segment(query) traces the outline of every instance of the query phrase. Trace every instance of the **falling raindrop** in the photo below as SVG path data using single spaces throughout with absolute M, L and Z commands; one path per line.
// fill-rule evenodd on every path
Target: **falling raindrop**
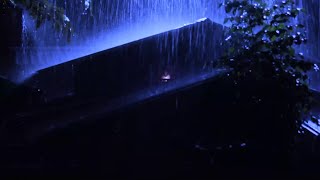
M 28 33 L 32 34 L 33 43 L 32 47 L 22 47 L 27 50 L 32 48 L 31 57 L 20 55 L 18 61 L 28 62 L 25 69 L 31 73 L 31 72 L 68 61 L 97 52 L 137 40 L 163 32 L 178 28 L 191 23 L 205 21 L 207 17 L 217 22 L 223 23 L 224 13 L 223 8 L 218 8 L 220 1 L 204 0 L 123 0 L 94 0 L 96 1 L 88 0 L 80 1 L 72 0 L 68 1 L 64 0 L 62 4 L 56 4 L 66 9 L 66 15 L 64 18 L 66 22 L 70 21 L 72 23 L 73 35 L 70 43 L 66 42 L 66 38 L 63 38 L 63 34 L 59 34 L 55 33 L 50 22 L 47 22 L 37 30 L 32 24 L 33 21 L 29 14 L 25 13 L 27 29 Z M 24 37 L 22 41 L 27 41 Z
M 314 64 L 314 69 L 315 71 L 319 71 L 320 70 L 318 65 L 316 64 Z

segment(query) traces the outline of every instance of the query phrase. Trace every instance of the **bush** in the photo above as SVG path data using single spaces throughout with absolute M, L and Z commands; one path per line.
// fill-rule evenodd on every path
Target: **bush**
M 303 25 L 298 22 L 298 16 L 304 10 L 296 7 L 294 0 L 285 0 L 278 4 L 271 6 L 260 0 L 227 0 L 221 5 L 230 16 L 225 19 L 225 23 L 229 26 L 224 44 L 228 48 L 222 59 L 222 65 L 232 69 L 231 73 L 227 77 L 237 85 L 249 80 L 253 83 L 266 81 L 271 82 L 273 87 L 269 87 L 285 93 L 281 100 L 285 105 L 281 114 L 282 118 L 295 123 L 295 127 L 292 129 L 293 133 L 297 132 L 303 122 L 309 118 L 312 101 L 312 94 L 309 88 L 309 78 L 307 73 L 313 68 L 317 69 L 318 67 L 312 63 L 304 59 L 303 53 L 297 53 L 296 50 L 298 46 L 307 42 L 306 34 Z M 266 99 L 262 96 L 254 98 L 261 101 L 251 101 L 257 104 Z M 312 117 L 315 122 L 316 118 Z

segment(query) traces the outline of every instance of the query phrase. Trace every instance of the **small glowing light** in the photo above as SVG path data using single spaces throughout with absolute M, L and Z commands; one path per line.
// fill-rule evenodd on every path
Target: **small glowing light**
M 167 81 L 171 80 L 171 75 L 167 72 L 166 72 L 162 75 L 161 80 L 164 82 L 169 82 Z

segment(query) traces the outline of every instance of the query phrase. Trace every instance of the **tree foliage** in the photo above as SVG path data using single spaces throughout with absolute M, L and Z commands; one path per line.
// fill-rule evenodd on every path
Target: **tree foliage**
M 312 103 L 312 94 L 309 89 L 309 81 L 308 72 L 313 69 L 318 69 L 317 65 L 307 61 L 302 54 L 297 52 L 298 46 L 302 44 L 307 43 L 306 32 L 303 25 L 298 22 L 298 16 L 304 9 L 297 8 L 294 0 L 284 0 L 271 6 L 265 3 L 261 0 L 226 0 L 221 4 L 229 16 L 223 21 L 229 26 L 224 45 L 228 47 L 222 59 L 222 65 L 231 68 L 232 72 L 228 76 L 236 85 L 247 79 L 255 81 L 263 81 L 267 80 L 272 81 L 279 82 L 281 89 L 293 95 L 292 96 L 288 105 L 289 110 L 286 112 L 295 114 L 298 129 L 305 120 L 304 116 L 309 115 Z M 315 117 L 311 118 L 316 121 Z
M 38 28 L 46 21 L 51 21 L 52 23 L 53 28 L 55 28 L 58 32 L 62 32 L 63 33 L 67 36 L 68 40 L 70 40 L 72 32 L 71 24 L 69 19 L 65 14 L 65 12 L 63 8 L 55 6 L 55 5 L 51 3 L 47 0 L 0 0 L 0 7 L 8 7 L 13 6 L 13 7 L 17 6 L 22 8 L 28 11 L 35 21 L 36 27 Z

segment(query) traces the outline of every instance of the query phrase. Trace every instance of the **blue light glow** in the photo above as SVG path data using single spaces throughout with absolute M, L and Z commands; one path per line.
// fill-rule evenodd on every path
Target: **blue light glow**
M 121 45 L 150 36 L 174 29 L 198 21 L 203 21 L 205 16 L 217 22 L 222 22 L 224 17 L 222 8 L 217 8 L 220 1 L 204 0 L 142 0 L 138 1 L 134 0 L 111 1 L 97 0 L 93 2 L 99 3 L 98 8 L 92 10 L 93 15 L 91 20 L 88 19 L 90 13 L 81 14 L 80 12 L 91 10 L 89 1 L 85 1 L 84 8 L 79 10 L 72 1 L 67 2 L 67 15 L 74 27 L 74 35 L 70 44 L 66 43 L 64 38 L 61 34 L 50 37 L 55 34 L 50 22 L 46 22 L 40 29 L 36 30 L 31 18 L 25 13 L 24 31 L 26 35 L 31 33 L 32 37 L 24 35 L 24 41 L 33 41 L 34 46 L 29 47 L 26 42 L 22 51 L 17 59 L 17 63 L 24 66 L 24 72 L 23 76 L 27 76 L 35 71 L 91 54 L 97 52 Z M 29 55 L 25 52 L 29 50 Z
M 320 126 L 315 123 L 311 121 L 309 121 L 305 123 L 301 126 L 306 129 L 313 134 L 317 136 L 319 136 L 320 132 Z M 319 122 L 320 124 L 320 121 Z

